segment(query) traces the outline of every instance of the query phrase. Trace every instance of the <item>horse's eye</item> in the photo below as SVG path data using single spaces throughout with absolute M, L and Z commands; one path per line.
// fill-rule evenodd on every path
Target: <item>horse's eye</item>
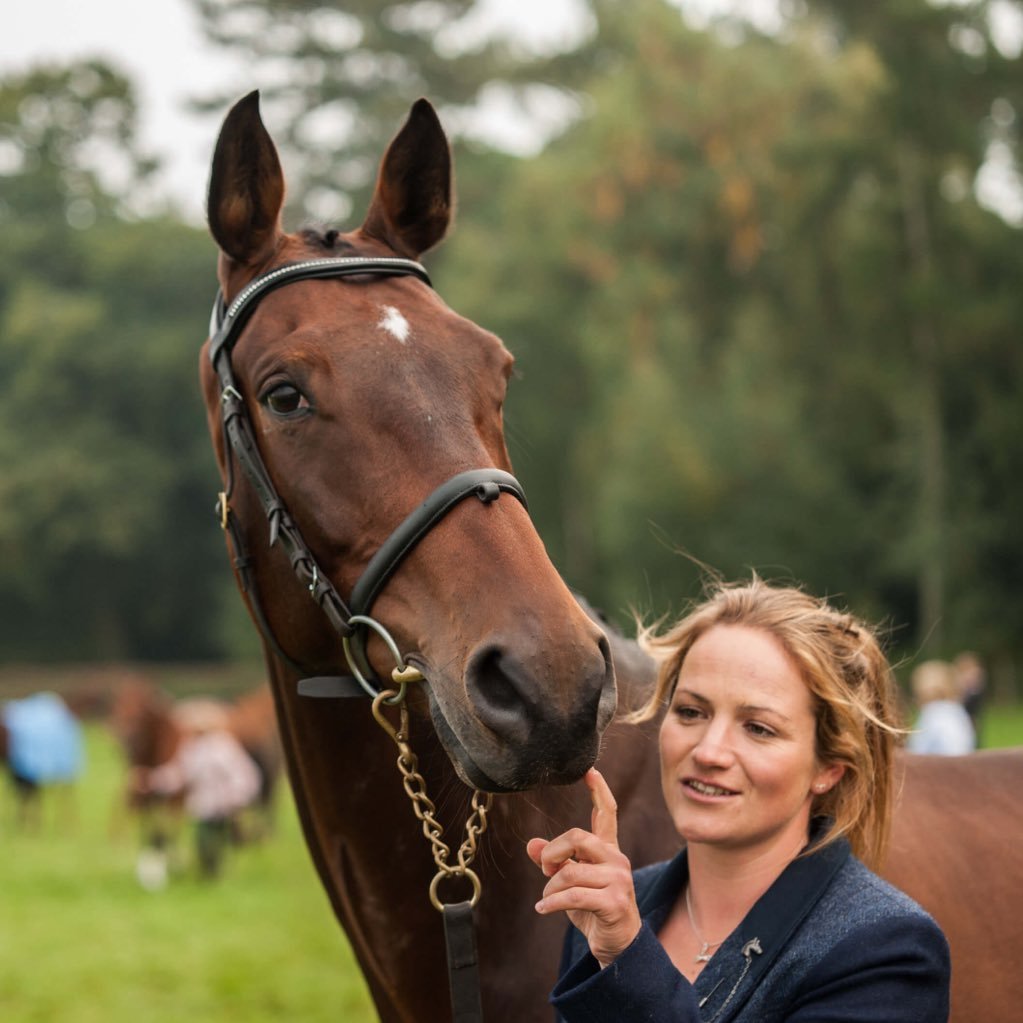
M 290 415 L 310 407 L 307 399 L 297 388 L 290 384 L 283 383 L 277 385 L 264 394 L 262 401 L 270 411 L 277 415 L 285 416 Z

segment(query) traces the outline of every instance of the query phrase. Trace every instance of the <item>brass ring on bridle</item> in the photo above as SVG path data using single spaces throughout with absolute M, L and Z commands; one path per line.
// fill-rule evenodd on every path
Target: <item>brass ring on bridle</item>
M 393 705 L 401 703 L 405 699 L 406 687 L 409 682 L 423 681 L 424 677 L 419 670 L 406 664 L 398 649 L 397 644 L 386 628 L 374 619 L 366 615 L 352 615 L 349 619 L 349 624 L 360 625 L 372 629 L 382 639 L 395 660 L 396 667 L 392 672 L 392 678 L 399 686 L 399 691 L 385 702 Z M 348 636 L 342 636 L 342 643 L 345 655 L 353 675 L 361 686 L 370 696 L 375 697 L 377 693 L 373 686 L 362 673 L 352 652 Z
M 437 872 L 430 884 L 429 895 L 431 903 L 438 911 L 443 912 L 446 904 L 441 902 L 437 892 L 440 881 L 444 878 L 452 878 L 462 876 L 466 877 L 472 884 L 473 892 L 469 901 L 471 907 L 475 907 L 481 895 L 482 887 L 480 879 L 474 870 L 468 867 L 461 867 L 450 869 L 442 869 Z

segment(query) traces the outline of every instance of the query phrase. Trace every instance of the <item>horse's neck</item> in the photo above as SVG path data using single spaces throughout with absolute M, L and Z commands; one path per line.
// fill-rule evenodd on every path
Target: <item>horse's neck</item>
M 157 711 L 151 714 L 147 723 L 150 739 L 147 745 L 149 752 L 148 758 L 150 762 L 147 766 L 155 767 L 166 763 L 172 759 L 177 751 L 180 741 L 180 735 L 168 712 Z
M 423 1006 L 446 976 L 440 916 L 430 904 L 428 892 L 436 867 L 396 765 L 397 749 L 391 737 L 374 721 L 369 700 L 353 699 L 326 700 L 298 697 L 295 679 L 277 665 L 271 665 L 279 728 L 299 817 L 315 867 L 364 974 L 383 1022 L 430 1023 L 444 1019 L 445 1002 L 442 998 L 436 1016 L 422 1015 Z M 450 764 L 442 757 L 429 721 L 416 715 L 411 721 L 411 741 L 428 789 L 445 817 L 455 798 L 451 775 L 440 776 L 438 764 L 451 773 Z

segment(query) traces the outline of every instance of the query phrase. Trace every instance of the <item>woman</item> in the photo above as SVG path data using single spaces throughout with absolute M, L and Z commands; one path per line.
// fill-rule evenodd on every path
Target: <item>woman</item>
M 551 840 L 531 839 L 526 851 L 549 879 L 536 910 L 544 914 L 566 911 L 571 923 L 553 1003 L 565 1023 L 638 1020 L 767 1023 L 947 1021 L 950 971 L 947 942 L 935 923 L 919 906 L 871 872 L 884 858 L 893 794 L 892 759 L 898 734 L 895 689 L 888 663 L 866 626 L 795 589 L 774 587 L 755 578 L 748 585 L 724 586 L 666 634 L 644 639 L 661 664 L 655 693 L 635 719 L 651 718 L 667 705 L 660 732 L 662 790 L 684 848 L 673 860 L 634 872 L 617 845 L 615 799 L 597 770 L 586 775 L 594 805 L 592 830 L 573 829 Z

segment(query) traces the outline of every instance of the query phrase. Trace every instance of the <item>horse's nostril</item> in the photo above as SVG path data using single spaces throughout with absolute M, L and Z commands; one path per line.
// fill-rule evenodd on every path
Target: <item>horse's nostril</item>
M 603 710 L 609 679 L 613 679 L 609 653 L 602 638 L 594 651 L 599 657 L 582 658 L 571 670 L 562 665 L 556 669 L 531 649 L 530 656 L 521 656 L 515 649 L 496 644 L 481 646 L 469 660 L 466 675 L 467 693 L 479 722 L 502 741 L 525 745 L 546 745 L 552 742 L 569 747 L 581 740 L 588 740 L 608 723 Z
M 519 702 L 519 697 L 514 685 L 502 668 L 502 652 L 495 648 L 486 651 L 479 657 L 476 667 L 477 680 L 481 683 L 487 694 L 489 701 L 495 706 L 508 710 L 515 710 Z
M 529 691 L 536 686 L 516 664 L 514 659 L 498 646 L 489 646 L 476 652 L 469 664 L 466 681 L 469 695 L 479 718 L 484 725 L 504 738 L 523 742 L 528 734 L 530 717 L 535 706 L 535 695 Z

